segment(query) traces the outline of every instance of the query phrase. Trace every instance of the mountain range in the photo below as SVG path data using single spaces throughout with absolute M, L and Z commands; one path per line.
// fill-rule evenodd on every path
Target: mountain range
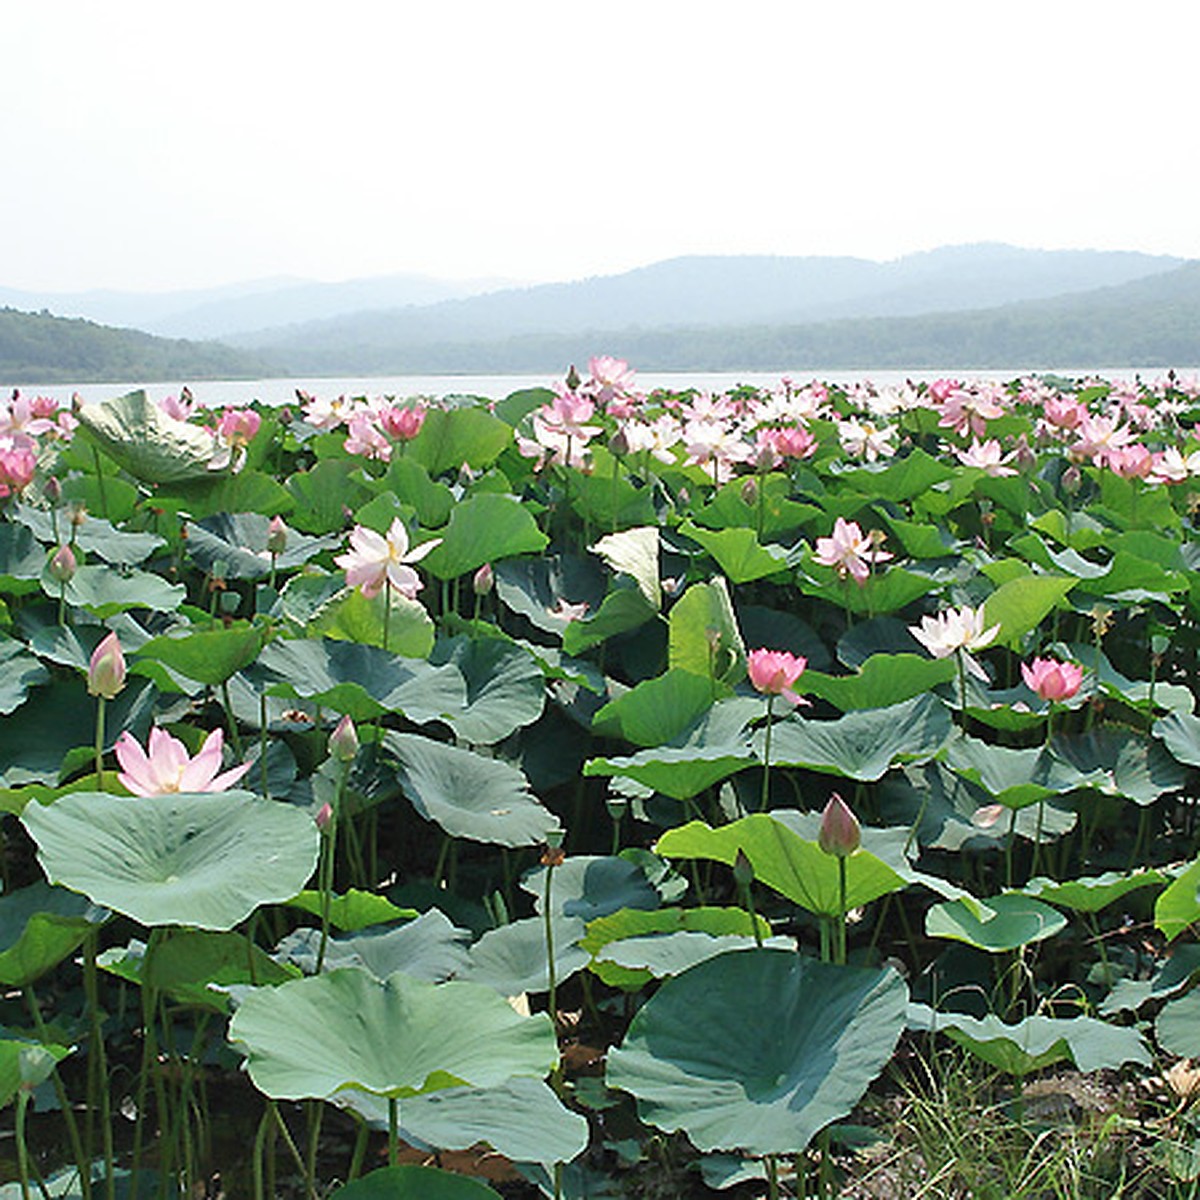
M 196 378 L 233 377 L 530 371 L 556 372 L 595 353 L 615 353 L 645 370 L 703 370 L 910 367 L 1190 366 L 1200 363 L 1200 262 L 1129 252 L 1027 250 L 997 243 L 943 248 L 886 262 L 844 257 L 687 257 L 575 282 L 487 289 L 487 281 L 456 284 L 411 275 L 324 284 L 292 280 L 261 281 L 208 291 L 159 294 L 93 293 L 57 297 L 55 311 L 80 313 L 98 322 L 107 311 L 139 315 L 143 333 L 105 332 L 104 338 L 134 337 L 158 373 L 190 361 Z M 21 314 L 0 312 L 0 381 L 35 382 L 42 370 L 50 378 L 142 378 L 125 373 L 136 366 L 136 351 L 114 349 L 110 362 L 97 355 L 55 359 L 51 326 L 23 330 L 19 363 L 5 353 L 5 324 Z M 222 329 L 224 346 L 173 340 L 170 355 L 145 335 L 152 328 L 194 338 Z M 68 322 L 77 346 L 85 322 Z M 0 303 L 15 306 L 12 293 L 0 288 Z M 42 295 L 26 306 L 52 309 Z

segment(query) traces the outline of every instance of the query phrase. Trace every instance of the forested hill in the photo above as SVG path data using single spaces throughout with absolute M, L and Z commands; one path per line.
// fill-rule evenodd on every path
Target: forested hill
M 60 383 L 169 381 L 183 383 L 203 379 L 254 378 L 281 373 L 257 354 L 236 350 L 218 343 L 163 339 L 135 331 L 105 327 L 86 320 L 58 318 L 47 313 L 33 314 L 0 307 L 0 385 L 13 386 Z
M 770 323 L 659 329 L 599 327 L 571 334 L 531 334 L 491 340 L 450 339 L 398 345 L 385 340 L 324 344 L 314 336 L 309 345 L 280 345 L 271 349 L 293 375 L 556 371 L 601 352 L 625 358 L 642 370 L 748 370 L 978 368 L 1194 367 L 1200 365 L 1200 263 L 1191 263 L 1163 274 L 1081 294 L 961 312 L 785 324 Z

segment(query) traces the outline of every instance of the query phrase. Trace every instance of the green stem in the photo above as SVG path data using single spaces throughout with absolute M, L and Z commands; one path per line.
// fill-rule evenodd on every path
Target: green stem
M 103 767 L 106 698 L 99 695 L 96 720 L 94 756 L 98 790 L 105 791 Z
M 26 1113 L 30 1095 L 28 1089 L 23 1086 L 18 1089 L 15 1129 L 16 1144 L 22 1200 L 30 1200 L 30 1190 L 29 1186 L 30 1168 L 26 1137 Z
M 99 1007 L 98 976 L 96 957 L 98 936 L 94 930 L 89 934 L 84 946 L 84 976 L 85 992 L 91 1027 L 91 1040 L 90 1057 L 95 1063 L 95 1074 L 98 1085 L 96 1093 L 89 1087 L 88 1103 L 89 1125 L 92 1114 L 98 1112 L 105 1168 L 105 1184 L 106 1200 L 115 1200 L 115 1168 L 107 1058 L 102 1019 Z M 91 1149 L 89 1144 L 88 1155 L 90 1161 Z
M 391 609 L 391 585 L 390 578 L 385 577 L 384 590 L 384 604 L 382 649 L 389 651 L 389 640 Z
M 94 444 L 92 448 L 101 510 L 100 516 L 108 520 L 108 510 L 104 480 L 98 448 Z
M 398 1099 L 394 1096 L 388 1096 L 388 1122 L 389 1126 L 388 1139 L 388 1160 L 390 1168 L 398 1166 Z
M 847 900 L 847 858 L 843 855 L 838 855 L 839 873 L 839 910 L 838 933 L 836 961 L 839 965 L 845 965 L 847 958 L 847 939 L 846 922 Z
M 306 1185 L 311 1195 L 317 1195 L 317 1161 L 324 1106 L 322 1100 L 310 1100 L 307 1105 L 309 1118 L 309 1137 L 305 1169 Z
M 370 1130 L 366 1122 L 356 1116 L 357 1130 L 347 1176 L 348 1182 L 352 1182 L 359 1177 L 367 1148 Z
M 221 696 L 230 732 L 231 743 L 236 757 L 240 760 L 244 758 L 243 747 L 237 722 L 232 707 L 227 678 L 221 682 Z
M 270 799 L 268 762 L 268 711 L 266 692 L 260 693 L 260 760 L 262 792 L 264 799 Z
M 759 811 L 764 812 L 768 809 L 769 793 L 769 777 L 774 694 L 767 694 L 767 718 L 764 743 L 764 756 L 762 782 Z
M 548 993 L 548 1010 L 553 1026 L 557 1031 L 557 999 L 556 994 L 557 982 L 556 978 L 553 935 L 553 915 L 551 903 L 551 889 L 554 866 L 552 862 L 547 864 L 544 894 L 544 925 L 547 959 Z
M 959 717 L 961 733 L 966 737 L 967 723 L 967 694 L 964 650 L 960 647 L 956 652 L 960 700 L 960 713 Z
M 1005 877 L 1006 887 L 1011 888 L 1013 884 L 1013 853 L 1015 838 L 1015 829 L 1017 810 L 1013 807 L 1010 811 L 1010 816 L 1005 849 Z

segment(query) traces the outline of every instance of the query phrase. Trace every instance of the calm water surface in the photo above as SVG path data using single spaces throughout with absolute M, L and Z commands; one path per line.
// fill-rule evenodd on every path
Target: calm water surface
M 499 375 L 418 375 L 348 378 L 272 379 L 198 382 L 190 387 L 195 398 L 207 407 L 237 406 L 255 400 L 271 405 L 294 401 L 297 389 L 318 396 L 423 396 L 472 395 L 498 399 L 522 388 L 552 386 L 559 377 L 543 374 Z M 786 374 L 799 384 L 815 377 L 825 381 L 847 385 L 868 380 L 880 386 L 935 380 L 943 377 L 1005 381 L 1030 373 L 1026 369 L 980 370 L 953 368 L 908 371 L 886 370 L 867 371 L 859 369 L 782 372 L 659 373 L 639 371 L 635 380 L 640 390 L 693 388 L 719 392 L 744 384 L 776 388 Z M 21 389 L 28 394 L 53 396 L 66 405 L 77 392 L 86 403 L 100 402 L 143 387 L 153 400 L 180 393 L 178 383 L 130 383 L 34 386 Z M 1139 374 L 1150 380 L 1166 373 L 1160 370 L 1142 371 L 1127 367 L 1100 368 L 1062 368 L 1056 373 L 1069 378 L 1088 376 L 1130 379 Z

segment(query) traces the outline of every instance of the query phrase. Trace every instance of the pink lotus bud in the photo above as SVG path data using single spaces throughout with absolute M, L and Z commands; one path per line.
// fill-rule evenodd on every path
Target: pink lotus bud
M 823 812 L 818 837 L 818 845 L 825 853 L 843 858 L 851 856 L 861 845 L 861 832 L 858 820 L 838 794 L 833 793 Z
M 266 549 L 273 555 L 278 555 L 286 549 L 287 539 L 287 528 L 280 516 L 276 515 L 271 520 L 268 526 Z
M 349 714 L 344 714 L 329 739 L 329 754 L 338 761 L 345 763 L 351 763 L 356 756 L 359 748 L 359 741 L 356 728 Z
M 63 544 L 56 552 L 51 559 L 48 568 L 51 578 L 60 584 L 67 584 L 74 576 L 78 567 L 77 559 L 69 544 Z
M 44 494 L 46 499 L 50 504 L 55 505 L 60 502 L 62 495 L 62 487 L 58 478 L 54 476 L 50 476 L 45 481 L 43 487 Z
M 325 829 L 332 819 L 333 815 L 333 810 L 330 802 L 325 802 L 315 815 L 314 819 L 318 829 Z
M 475 573 L 473 577 L 473 589 L 476 595 L 483 596 L 490 594 L 494 587 L 494 572 L 490 563 L 484 563 Z
M 1064 490 L 1069 495 L 1075 495 L 1080 489 L 1082 482 L 1082 477 L 1080 469 L 1077 465 L 1072 464 L 1064 470 L 1061 479 L 1061 483 Z
M 758 480 L 751 476 L 743 481 L 740 491 L 741 499 L 748 507 L 752 507 L 757 504 L 759 493 L 759 487 Z
M 123 689 L 126 679 L 126 665 L 121 645 L 115 632 L 110 632 L 97 646 L 90 659 L 88 673 L 88 693 L 111 700 Z
M 737 884 L 743 888 L 749 886 L 754 880 L 754 870 L 751 862 L 743 850 L 739 848 L 736 854 L 733 866 L 734 877 Z

